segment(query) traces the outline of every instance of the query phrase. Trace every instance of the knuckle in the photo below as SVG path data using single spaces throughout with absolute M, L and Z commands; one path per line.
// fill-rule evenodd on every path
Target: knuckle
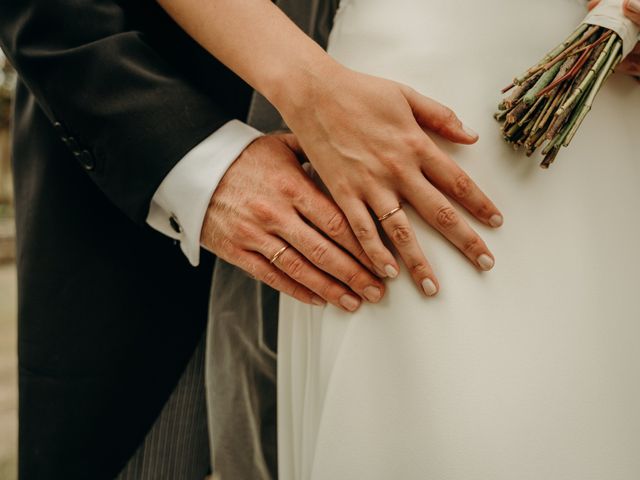
M 248 263 L 244 268 L 246 272 L 251 278 L 256 279 L 257 277 L 258 266 L 254 263 Z
M 411 265 L 410 270 L 413 276 L 418 278 L 422 278 L 428 276 L 430 272 L 430 269 L 424 261 L 416 261 Z
M 383 249 L 376 249 L 366 252 L 366 256 L 376 265 L 381 265 L 388 262 L 388 254 Z
M 403 174 L 405 169 L 405 165 L 403 161 L 398 158 L 396 154 L 386 153 L 388 154 L 380 154 L 380 160 L 386 170 L 385 174 L 390 176 L 395 177 L 399 176 Z
M 305 299 L 298 284 L 294 284 L 291 288 L 291 290 L 289 293 L 291 297 L 297 298 L 304 301 Z
M 289 198 L 293 198 L 297 197 L 300 193 L 300 187 L 299 183 L 288 177 L 284 177 L 278 180 L 278 191 L 286 197 Z
M 325 243 L 321 243 L 314 246 L 310 254 L 310 259 L 315 265 L 320 266 L 324 265 L 326 258 L 328 250 L 328 245 Z
M 231 239 L 232 238 L 224 237 L 219 243 L 219 251 L 222 253 L 228 253 L 232 251 L 233 251 L 233 243 Z
M 357 225 L 354 230 L 354 234 L 355 234 L 357 239 L 362 242 L 366 242 L 374 239 L 375 235 L 374 230 L 370 227 L 363 225 Z
M 402 246 L 406 246 L 411 242 L 412 238 L 412 233 L 411 229 L 408 225 L 400 224 L 392 226 L 391 237 L 395 245 Z
M 263 282 L 270 286 L 274 287 L 277 285 L 279 277 L 279 271 L 275 269 L 271 269 L 264 274 L 263 278 Z
M 447 205 L 441 207 L 437 210 L 436 217 L 437 224 L 441 227 L 445 229 L 450 229 L 456 226 L 459 221 L 457 213 L 453 207 Z
M 472 193 L 473 189 L 473 183 L 467 174 L 461 173 L 455 178 L 452 191 L 454 196 L 458 199 L 464 199 L 468 197 Z
M 278 217 L 278 213 L 274 207 L 269 202 L 263 201 L 256 201 L 251 205 L 251 209 L 257 221 L 263 224 L 271 224 L 275 223 Z
M 356 255 L 357 256 L 355 258 L 359 259 L 368 260 L 368 256 L 365 250 L 360 246 L 358 246 L 355 253 Z
M 334 186 L 333 184 L 333 189 L 332 193 L 334 198 L 348 198 L 353 195 L 353 187 L 352 185 L 345 176 L 342 176 L 336 180 Z
M 480 245 L 480 241 L 479 237 L 475 236 L 463 242 L 463 252 L 469 254 L 476 250 L 479 245 Z
M 286 267 L 286 271 L 291 278 L 295 280 L 300 280 L 303 276 L 305 264 L 301 257 L 294 257 L 288 264 Z
M 405 138 L 404 142 L 410 150 L 412 154 L 416 156 L 421 157 L 425 155 L 427 151 L 427 143 L 424 135 L 410 134 Z
M 347 274 L 345 280 L 346 280 L 346 284 L 352 286 L 359 282 L 358 281 L 361 275 L 361 272 L 357 270 L 353 271 L 352 271 Z
M 334 238 L 342 235 L 346 232 L 347 228 L 347 223 L 346 219 L 343 214 L 339 212 L 335 212 L 330 219 L 327 224 L 327 231 L 328 235 Z
M 476 210 L 476 216 L 480 218 L 488 217 L 491 212 L 492 212 L 492 208 L 485 202 L 483 202 Z
M 450 126 L 454 126 L 458 124 L 459 122 L 457 116 L 453 110 L 447 107 L 444 107 L 444 110 L 442 120 L 442 125 L 443 127 Z
M 253 229 L 247 223 L 243 222 L 239 222 L 235 227 L 234 238 L 237 239 L 242 239 L 242 240 L 251 238 L 255 237 Z
M 326 299 L 330 298 L 330 296 L 332 288 L 332 283 L 329 281 L 323 281 L 321 285 L 319 286 L 318 291 L 319 295 L 323 298 L 327 298 Z
M 459 124 L 459 121 L 454 111 L 447 107 L 443 107 L 443 112 L 435 122 L 435 126 L 434 130 L 439 133 L 443 132 Z

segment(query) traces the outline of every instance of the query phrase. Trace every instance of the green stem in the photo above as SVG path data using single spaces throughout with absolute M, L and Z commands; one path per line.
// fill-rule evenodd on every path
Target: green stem
M 525 95 L 522 100 L 524 104 L 529 105 L 533 104 L 536 100 L 538 93 L 543 90 L 546 86 L 550 84 L 552 80 L 556 77 L 562 65 L 561 61 L 556 63 L 556 64 L 544 73 L 536 83 Z

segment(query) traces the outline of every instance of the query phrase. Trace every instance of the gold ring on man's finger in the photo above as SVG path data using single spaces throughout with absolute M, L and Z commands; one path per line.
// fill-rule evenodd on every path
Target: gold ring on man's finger
M 270 259 L 270 264 L 274 264 L 277 260 L 289 247 L 288 245 L 285 245 L 277 251 L 274 254 Z
M 402 206 L 400 205 L 398 205 L 398 206 L 386 213 L 379 217 L 378 216 L 378 221 L 382 222 L 395 214 L 401 210 L 402 210 Z

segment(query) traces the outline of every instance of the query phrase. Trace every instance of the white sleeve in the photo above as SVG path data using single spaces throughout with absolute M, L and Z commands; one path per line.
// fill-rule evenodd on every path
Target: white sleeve
M 165 178 L 153 196 L 146 221 L 150 226 L 164 234 L 179 241 L 182 250 L 192 265 L 198 266 L 200 256 L 200 236 L 205 214 L 214 191 L 227 170 L 251 142 L 263 134 L 259 131 L 237 120 L 232 120 L 224 125 L 195 147 L 177 163 Z

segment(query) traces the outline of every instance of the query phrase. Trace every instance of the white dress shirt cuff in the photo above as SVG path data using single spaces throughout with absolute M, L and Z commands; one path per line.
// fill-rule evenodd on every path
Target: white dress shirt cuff
M 247 146 L 263 133 L 237 120 L 232 120 L 224 125 L 195 147 L 176 164 L 160 185 L 152 199 L 148 216 L 146 221 L 150 226 L 164 234 L 179 241 L 182 250 L 192 265 L 198 266 L 200 257 L 200 237 L 205 215 L 213 193 L 227 170 Z

